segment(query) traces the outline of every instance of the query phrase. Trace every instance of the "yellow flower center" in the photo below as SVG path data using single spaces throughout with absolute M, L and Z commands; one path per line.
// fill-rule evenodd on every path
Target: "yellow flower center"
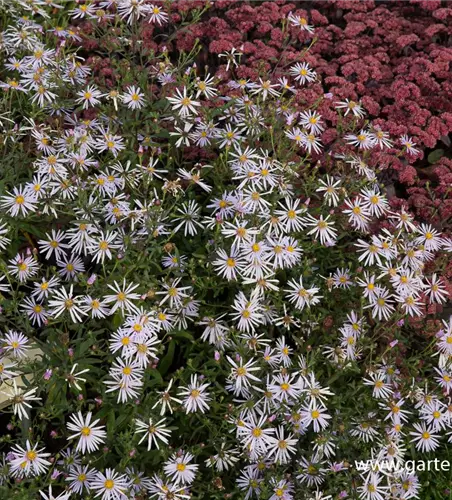
M 138 344 L 137 349 L 139 353 L 143 354 L 147 352 L 147 348 L 146 344 Z
M 108 479 L 104 482 L 104 486 L 106 490 L 112 490 L 114 487 L 114 481 L 110 479 Z

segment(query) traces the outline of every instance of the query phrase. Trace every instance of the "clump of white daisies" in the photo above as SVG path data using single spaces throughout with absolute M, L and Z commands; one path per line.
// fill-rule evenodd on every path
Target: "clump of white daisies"
M 305 109 L 293 98 L 318 77 L 306 62 L 295 63 L 279 81 L 266 74 L 255 82 L 235 75 L 240 48 L 221 54 L 219 64 L 226 63 L 221 77 L 200 69 L 188 58 L 181 67 L 171 62 L 166 51 L 152 57 L 145 68 L 128 68 L 112 89 L 101 86 L 73 45 L 82 38 L 75 26 L 81 19 L 102 32 L 116 23 L 133 66 L 135 45 L 129 46 L 134 27 L 143 22 L 165 31 L 169 18 L 162 6 L 141 0 L 98 1 L 69 5 L 37 0 L 14 3 L 9 26 L 3 33 L 3 103 L 9 103 L 9 113 L 2 117 L 4 158 L 26 149 L 26 164 L 15 164 L 1 184 L 0 266 L 1 322 L 0 382 L 7 436 L 2 439 L 3 464 L 0 488 L 3 497 L 20 487 L 48 499 L 202 498 L 325 499 L 333 498 L 394 499 L 421 498 L 419 477 L 403 468 L 410 447 L 418 459 L 447 448 L 452 425 L 452 322 L 436 315 L 449 296 L 443 273 L 452 241 L 431 224 L 415 220 L 406 207 L 394 210 L 379 183 L 373 155 L 382 150 L 401 156 L 418 153 L 410 137 L 395 139 L 366 121 L 363 105 L 350 99 L 336 103 L 347 150 L 331 154 L 327 169 L 314 159 L 323 152 L 322 134 L 328 124 L 315 107 Z M 295 13 L 289 13 L 288 24 L 313 33 L 314 27 Z M 382 472 L 377 464 L 386 460 L 402 464 L 399 472 Z M 433 320 L 433 338 L 418 327 L 426 318 Z M 369 466 L 359 472 L 353 461 L 368 461 Z

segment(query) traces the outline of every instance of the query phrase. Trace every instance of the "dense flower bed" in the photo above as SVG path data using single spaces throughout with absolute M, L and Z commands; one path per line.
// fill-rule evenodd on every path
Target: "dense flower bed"
M 366 86 L 367 74 L 379 58 L 370 52 L 379 36 L 387 39 L 381 22 L 394 23 L 399 45 L 417 44 L 424 57 L 442 59 L 422 36 L 430 28 L 427 17 L 403 40 L 410 8 L 414 14 L 426 7 L 432 16 L 447 20 L 448 11 L 434 2 L 398 7 L 385 13 L 385 6 L 339 2 L 308 12 L 284 2 L 249 4 L 217 1 L 213 9 L 203 2 L 151 3 L 149 0 L 102 1 L 61 4 L 36 0 L 2 5 L 1 183 L 0 182 L 1 440 L 0 497 L 24 499 L 198 499 L 243 498 L 318 500 L 444 498 L 450 485 L 444 470 L 424 472 L 408 460 L 448 459 L 448 442 L 452 439 L 452 321 L 445 310 L 452 291 L 451 242 L 446 214 L 451 162 L 440 158 L 430 174 L 439 177 L 433 188 L 410 182 L 409 202 L 393 195 L 390 172 L 398 171 L 401 177 L 448 131 L 447 112 L 440 111 L 429 94 L 415 101 L 420 113 L 429 112 L 424 128 L 402 116 L 404 89 L 387 94 L 376 70 L 368 74 L 382 84 Z M 436 99 L 447 99 L 447 68 L 433 72 L 439 89 Z M 400 68 L 407 55 L 391 53 L 388 61 Z M 367 47 L 364 68 L 350 60 Z M 342 61 L 326 61 L 326 52 Z M 336 12 L 336 25 L 327 20 Z
M 270 71 L 276 76 L 282 75 L 289 64 L 302 60 L 308 61 L 320 78 L 303 97 L 308 105 L 314 103 L 320 92 L 330 93 L 337 99 L 361 100 L 369 114 L 382 129 L 392 134 L 408 134 L 422 147 L 419 156 L 404 161 L 391 155 L 384 154 L 374 159 L 376 165 L 388 170 L 386 180 L 388 184 L 396 183 L 396 191 L 421 218 L 438 222 L 450 218 L 452 214 L 452 201 L 445 187 L 449 185 L 452 171 L 448 161 L 439 162 L 441 156 L 451 149 L 448 136 L 452 129 L 452 103 L 451 71 L 452 50 L 450 43 L 452 10 L 447 3 L 439 0 L 402 2 L 361 2 L 342 0 L 301 4 L 287 1 L 261 2 L 244 2 L 240 0 L 225 0 L 214 3 L 199 21 L 179 35 L 171 46 L 173 51 L 190 51 L 198 41 L 208 49 L 208 54 L 203 49 L 199 58 L 200 65 L 218 66 L 214 56 L 233 47 L 243 47 L 244 61 L 237 70 L 238 76 L 255 79 L 261 71 Z M 288 42 L 281 25 L 289 12 L 306 19 L 309 24 L 316 26 L 315 34 L 305 30 L 290 29 L 297 40 Z M 180 14 L 194 5 L 203 6 L 204 2 L 182 1 L 172 4 L 173 19 L 180 20 Z M 335 121 L 324 133 L 323 139 L 327 145 L 335 142 Z M 332 118 L 333 102 L 325 101 L 321 108 L 322 114 Z M 310 52 L 304 57 L 303 48 L 313 42 Z M 149 42 L 150 47 L 155 48 L 159 44 Z M 225 69 L 220 66 L 219 75 Z

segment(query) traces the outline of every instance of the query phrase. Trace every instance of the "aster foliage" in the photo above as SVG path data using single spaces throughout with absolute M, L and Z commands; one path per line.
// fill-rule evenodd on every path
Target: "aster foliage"
M 319 76 L 307 61 L 294 62 L 280 78 L 263 70 L 258 79 L 241 78 L 235 71 L 245 56 L 240 46 L 219 54 L 223 69 L 193 64 L 199 47 L 174 59 L 164 44 L 151 51 L 144 46 L 143 23 L 152 26 L 154 39 L 168 42 L 203 14 L 203 7 L 172 19 L 169 5 L 142 0 L 63 2 L 32 1 L 16 1 L 1 13 L 5 21 L 1 47 L 3 60 L 2 139 L 4 179 L 0 185 L 0 256 L 1 329 L 0 376 L 5 426 L 0 492 L 5 498 L 18 491 L 26 498 L 176 499 L 197 498 L 328 499 L 332 498 L 395 499 L 421 498 L 422 477 L 409 472 L 380 472 L 375 462 L 427 458 L 430 452 L 446 455 L 452 423 L 452 318 L 437 316 L 449 298 L 449 285 L 443 274 L 452 245 L 446 232 L 414 217 L 405 207 L 394 207 L 379 180 L 380 171 L 372 166 L 373 155 L 380 152 L 407 159 L 420 152 L 409 135 L 393 137 L 367 118 L 364 103 L 319 94 L 315 105 L 307 106 L 303 96 Z M 294 30 L 315 34 L 315 25 L 289 11 L 281 26 L 290 43 Z M 89 32 L 102 41 L 114 31 L 117 36 L 108 50 L 90 58 L 81 48 Z M 95 57 L 110 58 L 116 77 L 114 85 L 93 71 Z M 336 123 L 338 149 L 326 152 L 324 131 Z M 333 99 L 334 116 L 322 116 L 318 107 Z M 364 469 L 355 466 L 355 461 L 370 461 Z

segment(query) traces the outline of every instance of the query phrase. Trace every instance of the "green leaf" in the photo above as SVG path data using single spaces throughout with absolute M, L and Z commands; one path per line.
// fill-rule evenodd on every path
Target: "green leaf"
M 151 370 L 148 370 L 151 377 L 156 379 L 159 383 L 159 384 L 163 385 L 163 380 L 162 376 L 158 370 L 154 369 L 149 369 Z
M 428 161 L 430 164 L 434 164 L 438 162 L 444 155 L 445 151 L 442 149 L 437 149 L 433 151 L 428 155 Z
M 127 421 L 132 415 L 128 412 L 123 412 L 125 413 L 120 414 L 116 422 L 116 427 L 121 427 L 121 425 Z
M 117 329 L 122 325 L 123 321 L 122 313 L 119 311 L 113 316 L 112 323 L 113 329 Z
M 114 432 L 116 426 L 116 422 L 115 415 L 114 411 L 110 411 L 108 414 L 107 419 L 107 431 L 109 436 L 112 436 Z
M 187 331 L 183 330 L 182 330 L 172 333 L 172 336 L 176 338 L 184 338 L 188 340 L 193 341 L 194 339 L 193 335 Z
M 19 221 L 18 223 L 18 227 L 23 231 L 25 231 L 34 235 L 39 238 L 43 238 L 44 234 L 40 228 L 39 224 L 35 224 L 35 225 L 23 221 Z
M 167 353 L 163 358 L 159 364 L 158 366 L 158 370 L 162 376 L 166 374 L 171 365 L 174 358 L 174 355 L 176 343 L 173 339 L 169 344 Z
M 102 419 L 108 415 L 112 410 L 109 406 L 105 405 L 96 413 L 96 419 Z

